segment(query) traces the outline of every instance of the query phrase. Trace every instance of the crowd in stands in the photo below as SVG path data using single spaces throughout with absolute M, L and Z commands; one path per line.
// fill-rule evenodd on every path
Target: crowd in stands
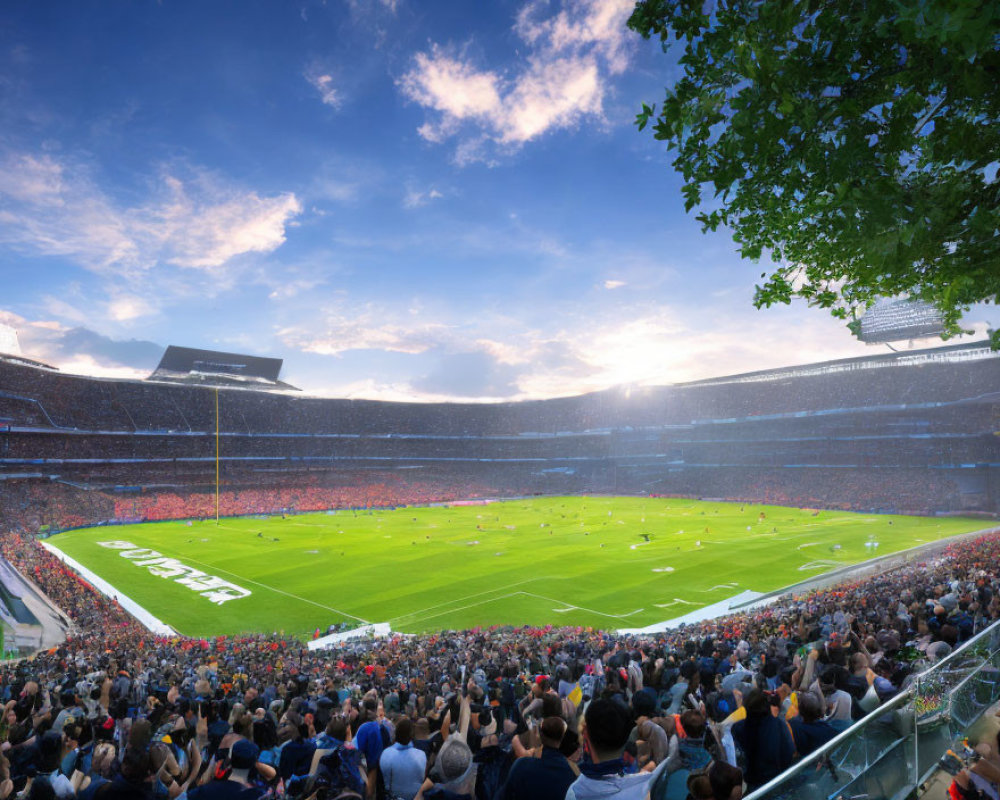
M 697 419 L 722 419 L 871 406 L 896 407 L 907 404 L 947 403 L 981 396 L 994 391 L 1000 372 L 1000 358 L 915 364 L 911 355 L 897 364 L 895 356 L 884 356 L 882 368 L 824 373 L 821 367 L 808 375 L 791 376 L 777 372 L 770 380 L 703 382 L 678 386 L 652 387 L 627 393 L 616 390 L 537 403 L 475 404 L 382 403 L 354 400 L 328 400 L 232 389 L 218 391 L 225 431 L 292 433 L 358 433 L 466 435 L 512 434 L 688 423 Z M 0 419 L 22 424 L 109 431 L 212 431 L 215 425 L 214 391 L 207 387 L 93 379 L 62 374 L 0 359 Z
M 649 496 L 700 497 L 824 509 L 923 514 L 935 513 L 942 508 L 961 508 L 964 501 L 947 472 L 922 469 L 881 470 L 876 482 L 869 471 L 858 469 L 819 470 L 727 469 L 647 474 L 622 468 L 617 471 L 623 480 L 644 488 Z M 258 473 L 234 473 L 225 478 L 220 495 L 220 513 L 224 516 L 322 511 L 331 508 L 386 508 L 470 499 L 527 496 L 544 487 L 546 494 L 574 493 L 570 482 L 558 476 L 544 483 L 508 474 L 441 471 L 418 478 L 409 471 L 340 471 L 334 472 L 273 472 L 265 479 Z M 168 476 L 174 488 L 142 485 L 143 476 L 118 473 L 114 479 L 124 487 L 95 488 L 44 479 L 3 481 L 0 485 L 0 517 L 6 530 L 22 531 L 59 530 L 111 522 L 197 518 L 215 516 L 215 492 L 211 481 L 200 475 Z M 897 500 L 889 506 L 885 501 L 889 494 Z M 611 487 L 597 487 L 597 493 L 611 491 Z
M 627 637 L 581 628 L 493 628 L 349 642 L 324 653 L 278 635 L 195 639 L 156 637 L 36 543 L 33 532 L 117 520 L 214 516 L 214 392 L 205 388 L 79 378 L 0 361 L 0 553 L 65 611 L 74 624 L 64 645 L 0 669 L 0 800 L 142 800 L 183 797 L 193 800 L 333 800 L 339 797 L 475 800 L 622 798 L 720 800 L 760 786 L 911 684 L 915 674 L 1000 617 L 1000 535 L 953 544 L 941 557 L 835 587 L 780 599 L 767 607 L 655 635 Z M 757 417 L 784 414 L 833 419 L 819 440 L 841 425 L 850 436 L 883 424 L 884 452 L 927 428 L 935 405 L 968 400 L 948 424 L 979 450 L 996 444 L 984 424 L 1000 366 L 996 359 L 757 382 L 655 388 L 525 404 L 395 404 L 220 391 L 221 423 L 229 450 L 220 512 L 225 515 L 402 505 L 518 493 L 518 486 L 558 486 L 752 500 L 826 508 L 909 510 L 957 510 L 969 498 L 930 455 L 895 469 L 836 468 L 780 469 L 780 459 L 731 468 L 697 468 L 699 448 L 743 430 L 756 445 L 797 441 L 784 422 L 772 422 L 763 438 Z M 401 479 L 398 473 L 355 472 L 364 479 L 335 480 L 336 458 L 346 453 L 378 464 L 424 455 L 435 479 Z M 983 753 L 985 778 L 1000 780 L 996 747 Z M 851 408 L 896 405 L 892 415 L 851 417 Z M 275 472 L 237 475 L 232 464 L 242 458 Z M 802 459 L 825 447 L 803 438 Z M 945 464 L 960 464 L 965 451 L 956 450 Z M 449 457 L 459 451 L 472 458 L 451 464 Z M 309 467 L 327 458 L 319 478 Z
M 190 489 L 211 485 L 215 475 L 216 425 L 221 432 L 224 471 L 286 470 L 307 487 L 309 472 L 395 468 L 402 474 L 417 468 L 438 470 L 447 485 L 480 484 L 493 496 L 510 495 L 514 487 L 532 485 L 544 492 L 644 492 L 780 503 L 821 508 L 907 512 L 996 511 L 996 499 L 989 496 L 997 446 L 992 393 L 1000 376 L 1000 357 L 830 373 L 772 377 L 763 381 L 704 383 L 608 392 L 529 403 L 483 404 L 422 404 L 328 399 L 220 388 L 217 420 L 215 391 L 208 387 L 85 378 L 0 360 L 0 476 L 31 472 L 85 485 L 178 486 L 178 497 L 142 498 L 125 518 L 202 515 L 203 497 L 191 493 L 192 509 L 180 510 Z M 252 498 L 236 490 L 227 501 L 231 513 L 265 513 L 297 505 L 283 497 Z M 306 496 L 298 508 L 330 507 L 320 499 Z M 370 498 L 346 497 L 331 504 L 362 505 Z M 388 504 L 420 502 L 402 498 Z
M 503 800 L 522 798 L 734 798 L 763 784 L 909 685 L 915 674 L 1000 617 L 1000 533 L 955 543 L 933 560 L 798 596 L 785 596 L 769 606 L 657 634 L 631 638 L 583 628 L 493 628 L 351 641 L 328 651 L 309 651 L 303 643 L 273 635 L 200 639 L 156 637 L 40 547 L 33 537 L 8 534 L 0 543 L 2 555 L 34 581 L 73 619 L 75 626 L 65 644 L 4 670 L 0 700 L 7 704 L 0 728 L 0 798 L 107 800 L 189 797 L 193 800 L 254 800 L 259 797 L 324 800 L 340 797 Z M 980 769 L 991 778 L 989 757 Z
M 114 519 L 114 498 L 112 494 L 44 480 L 8 480 L 0 483 L 0 533 L 45 531 L 49 529 L 64 529 L 99 523 Z
M 873 471 L 864 469 L 839 469 L 781 470 L 759 467 L 706 470 L 691 470 L 658 477 L 649 484 L 651 494 L 658 496 L 698 497 L 833 510 L 930 515 L 944 509 L 962 509 L 963 503 L 957 484 L 946 471 L 904 468 Z
M 318 511 L 334 508 L 385 508 L 481 499 L 528 493 L 509 488 L 499 490 L 472 480 L 404 480 L 397 473 L 362 473 L 326 475 L 275 474 L 267 485 L 258 475 L 235 476 L 236 485 L 223 486 L 219 498 L 219 511 L 222 516 L 237 516 Z M 3 530 L 17 532 L 52 531 L 106 523 L 215 517 L 216 499 L 214 487 L 203 485 L 200 490 L 155 488 L 128 486 L 121 489 L 92 489 L 43 479 L 0 482 L 0 520 Z
M 485 488 L 456 487 L 450 491 L 439 486 L 417 482 L 401 482 L 388 475 L 383 479 L 350 486 L 313 486 L 225 489 L 220 492 L 219 502 L 220 512 L 224 517 L 266 513 L 321 511 L 332 508 L 380 508 L 419 505 L 470 498 L 488 498 L 496 495 Z M 215 492 L 193 493 L 187 492 L 152 491 L 115 497 L 115 519 L 157 520 L 215 516 Z

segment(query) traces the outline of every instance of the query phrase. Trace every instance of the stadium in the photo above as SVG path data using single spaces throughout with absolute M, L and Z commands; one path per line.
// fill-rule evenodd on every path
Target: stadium
M 256 669 L 278 669 L 296 697 L 279 721 L 329 717 L 329 705 L 313 708 L 311 691 L 338 697 L 376 696 L 397 721 L 408 710 L 441 727 L 440 696 L 460 715 L 461 675 L 474 676 L 465 693 L 516 730 L 545 686 L 586 697 L 649 694 L 648 718 L 684 711 L 684 688 L 703 680 L 705 701 L 725 706 L 760 679 L 767 692 L 801 682 L 807 644 L 824 639 L 829 693 L 847 703 L 830 717 L 830 739 L 874 706 L 891 709 L 915 691 L 917 670 L 989 631 L 999 612 L 995 567 L 1000 537 L 990 533 L 1000 504 L 1000 358 L 985 344 L 972 343 L 814 364 L 661 387 L 641 387 L 545 401 L 492 404 L 404 403 L 313 398 L 280 381 L 281 360 L 171 346 L 146 381 L 71 376 L 16 352 L 0 359 L 0 510 L 4 521 L 3 616 L 7 650 L 37 653 L 34 663 L 74 675 L 69 660 L 104 651 L 100 666 L 118 674 L 105 696 L 62 685 L 62 704 L 127 703 L 130 691 L 155 699 L 185 673 L 198 679 L 196 693 L 226 707 L 236 697 L 263 711 L 271 701 L 253 701 Z M 852 740 L 824 779 L 833 787 L 907 781 L 857 762 Z M 982 712 L 997 691 L 988 678 L 993 657 L 958 663 L 951 676 Z M 890 754 L 910 740 L 863 721 L 854 735 Z M 138 666 L 140 659 L 182 652 L 183 672 Z M 301 724 L 295 742 L 322 735 L 321 723 Z M 446 643 L 433 668 L 422 653 L 431 642 Z M 647 733 L 634 757 L 656 763 Z M 407 675 L 434 677 L 425 696 Z M 729 713 L 703 711 L 725 731 Z M 360 728 L 368 706 L 352 711 Z
M 214 0 L 210 2 L 0 2 L 0 800 L 1000 800 L 1000 1 L 788 2 L 652 0 Z

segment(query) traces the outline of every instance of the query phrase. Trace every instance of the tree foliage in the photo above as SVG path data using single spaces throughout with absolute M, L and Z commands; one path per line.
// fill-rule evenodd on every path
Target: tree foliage
M 957 0 L 640 0 L 627 24 L 639 34 L 684 47 L 679 61 L 683 72 L 658 108 L 644 104 L 636 120 L 640 131 L 651 122 L 654 136 L 674 152 L 673 166 L 683 175 L 686 210 L 696 208 L 704 230 L 730 227 L 744 257 L 756 260 L 767 253 L 774 263 L 755 292 L 756 307 L 788 302 L 796 295 L 845 319 L 880 297 L 906 294 L 932 302 L 943 312 L 949 336 L 960 331 L 959 319 L 972 303 L 1000 301 L 1000 24 L 1000 2 Z

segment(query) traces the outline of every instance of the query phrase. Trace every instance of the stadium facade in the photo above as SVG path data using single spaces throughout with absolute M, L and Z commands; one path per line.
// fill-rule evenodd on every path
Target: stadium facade
M 200 368 L 190 382 L 178 379 L 182 364 L 142 382 L 73 376 L 20 359 L 0 359 L 0 512 L 6 528 L 34 530 L 121 520 L 173 518 L 214 514 L 217 392 L 223 514 L 398 504 L 557 493 L 606 493 L 672 495 L 846 509 L 922 513 L 998 513 L 1000 504 L 1000 358 L 983 343 L 850 359 L 661 387 L 618 389 L 569 398 L 496 404 L 428 404 L 316 398 L 275 390 L 277 371 L 263 390 L 252 380 L 218 386 Z M 248 358 L 224 354 L 228 363 L 253 364 Z M 189 360 L 189 367 L 212 362 L 210 355 Z

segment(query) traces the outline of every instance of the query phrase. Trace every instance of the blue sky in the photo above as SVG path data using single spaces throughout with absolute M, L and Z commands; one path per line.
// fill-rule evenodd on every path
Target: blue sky
M 17 328 L 23 353 L 79 374 L 145 376 L 167 343 L 284 357 L 284 379 L 314 394 L 380 398 L 518 399 L 572 394 L 623 384 L 659 384 L 873 352 L 823 312 L 803 305 L 757 312 L 750 302 L 761 268 L 740 259 L 725 232 L 706 235 L 683 209 L 679 185 L 661 145 L 631 124 L 640 102 L 658 101 L 673 75 L 672 58 L 627 30 L 628 0 L 543 0 L 508 2 L 369 0 L 238 2 L 19 2 L 0 5 L 0 323 Z

